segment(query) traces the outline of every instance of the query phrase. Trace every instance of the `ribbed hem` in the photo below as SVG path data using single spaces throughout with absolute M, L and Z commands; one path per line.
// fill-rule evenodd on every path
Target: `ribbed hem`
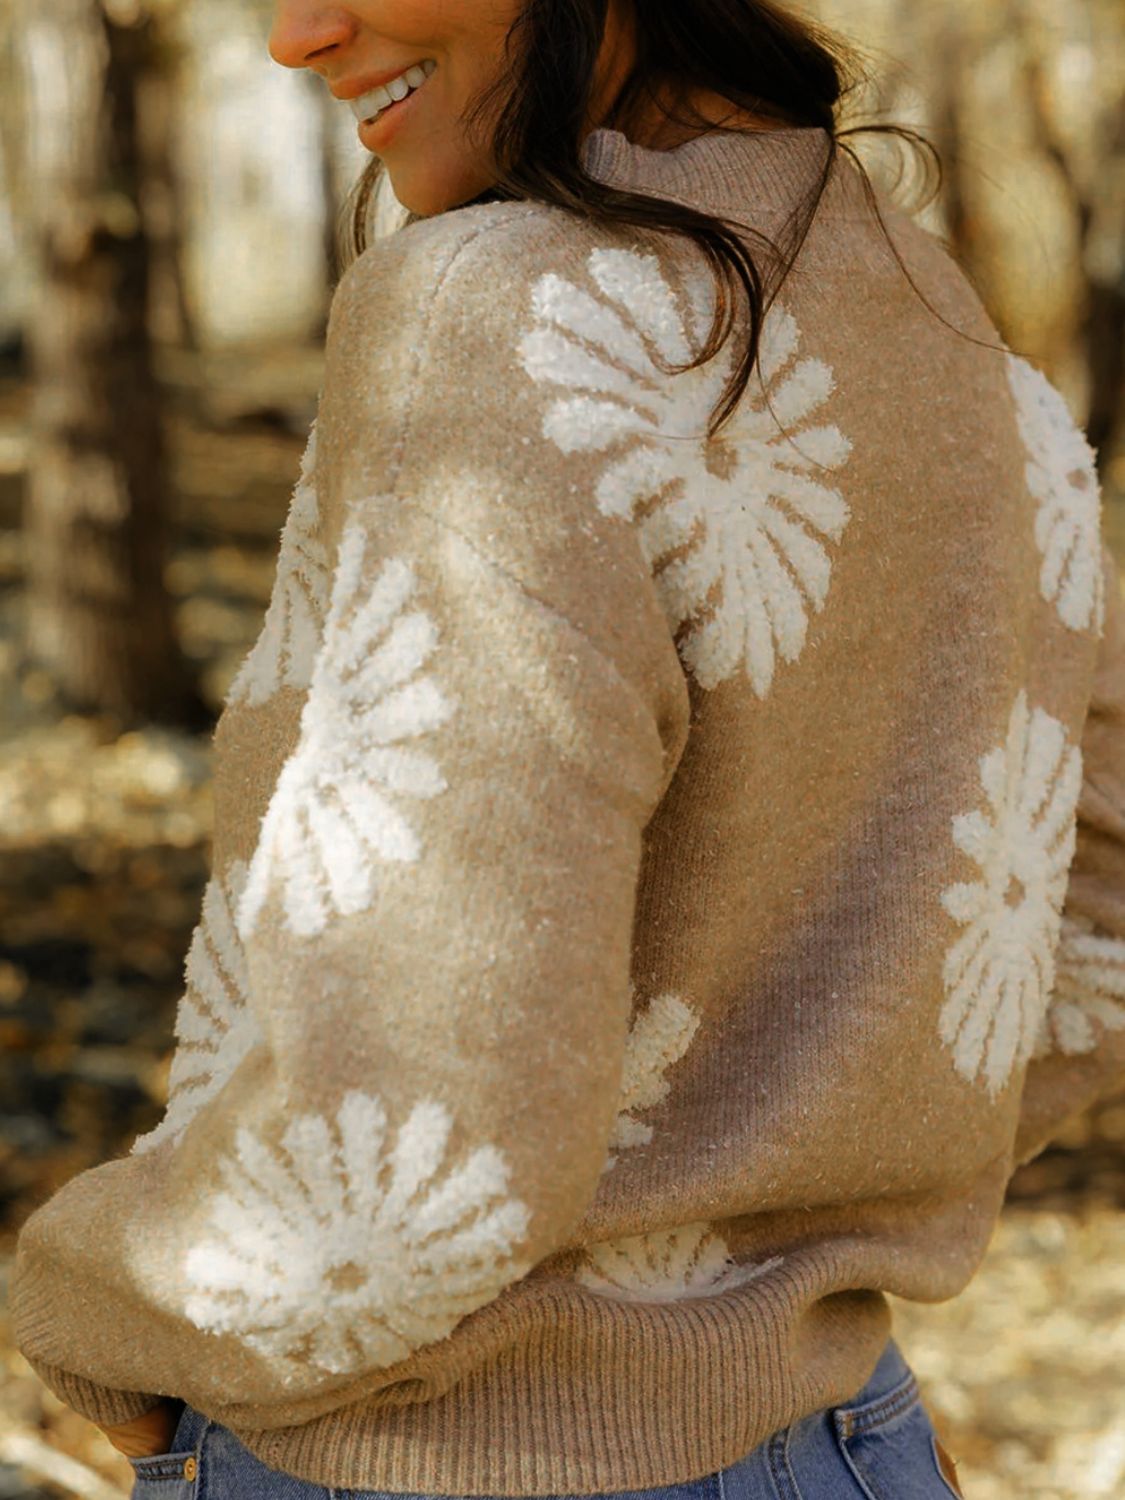
M 153 1408 L 163 1394 L 179 1398 L 228 1430 L 267 1465 L 327 1489 L 472 1496 L 578 1495 L 688 1483 L 734 1463 L 785 1424 L 853 1396 L 871 1376 L 891 1330 L 890 1308 L 883 1294 L 862 1286 L 871 1275 L 870 1246 L 845 1240 L 801 1246 L 738 1289 L 713 1296 L 646 1301 L 600 1295 L 566 1278 L 531 1278 L 467 1319 L 463 1337 L 433 1345 L 431 1370 L 295 1425 L 260 1428 L 265 1414 L 198 1403 L 191 1388 L 154 1394 L 103 1386 L 61 1368 L 55 1284 L 41 1258 L 23 1262 L 13 1309 L 14 1340 L 40 1378 L 70 1407 L 100 1425 L 115 1425 Z
M 762 1276 L 748 1296 L 705 1298 L 668 1304 L 624 1303 L 578 1294 L 573 1285 L 560 1285 L 520 1310 L 513 1343 L 437 1397 L 391 1406 L 364 1403 L 332 1412 L 298 1427 L 266 1430 L 229 1429 L 266 1464 L 318 1485 L 388 1492 L 502 1496 L 595 1493 L 692 1481 L 737 1461 L 782 1425 L 858 1392 L 870 1375 L 890 1334 L 890 1309 L 882 1294 L 865 1290 L 843 1291 L 809 1304 L 807 1280 L 828 1268 L 823 1263 L 792 1275 Z
M 647 1301 L 600 1295 L 564 1277 L 530 1278 L 465 1320 L 463 1335 L 431 1346 L 431 1367 L 420 1366 L 420 1379 L 383 1385 L 370 1396 L 299 1423 L 261 1428 L 267 1413 L 201 1403 L 190 1388 L 153 1394 L 102 1385 L 62 1368 L 56 1284 L 43 1258 L 27 1257 L 20 1265 L 12 1319 L 15 1343 L 44 1382 L 71 1408 L 102 1426 L 126 1421 L 154 1407 L 164 1394 L 183 1400 L 230 1432 L 263 1463 L 327 1489 L 472 1496 L 580 1495 L 691 1482 L 737 1461 L 782 1426 L 854 1395 L 870 1377 L 891 1330 L 886 1296 L 863 1285 L 873 1273 L 869 1245 L 845 1240 L 801 1246 L 739 1288 L 718 1295 Z

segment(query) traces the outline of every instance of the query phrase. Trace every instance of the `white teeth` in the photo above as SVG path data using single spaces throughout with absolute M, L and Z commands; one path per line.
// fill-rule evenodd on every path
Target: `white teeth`
M 391 96 L 384 87 L 380 86 L 355 99 L 348 101 L 349 106 L 356 118 L 362 121 L 377 114 L 391 102 Z
M 401 101 L 413 88 L 421 86 L 438 66 L 434 60 L 426 60 L 421 64 L 412 66 L 401 75 L 386 85 L 380 86 L 349 102 L 349 106 L 357 119 L 361 121 L 372 119 L 393 102 Z

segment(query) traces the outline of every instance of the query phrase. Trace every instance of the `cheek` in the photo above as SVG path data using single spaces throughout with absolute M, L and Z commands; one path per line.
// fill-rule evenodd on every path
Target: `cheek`
M 449 62 L 458 62 L 473 72 L 479 85 L 481 71 L 495 72 L 503 62 L 507 35 L 524 5 L 508 0 L 450 0 L 446 3 L 436 0 L 432 6 L 435 41 L 441 40 L 449 48 Z
M 375 40 L 394 40 L 407 39 L 421 32 L 443 30 L 443 20 L 450 8 L 439 0 L 354 0 L 349 9 Z M 462 8 L 459 3 L 454 9 Z
M 350 8 L 370 37 L 372 53 L 377 53 L 381 42 L 426 42 L 458 52 L 483 50 L 490 51 L 503 46 L 504 36 L 524 5 L 522 0 L 415 0 L 354 0 Z

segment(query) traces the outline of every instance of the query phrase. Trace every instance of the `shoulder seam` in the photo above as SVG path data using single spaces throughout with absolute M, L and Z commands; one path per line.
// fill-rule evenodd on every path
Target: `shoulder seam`
M 485 224 L 475 229 L 456 242 L 441 269 L 421 314 L 419 334 L 409 376 L 401 428 L 388 459 L 388 490 L 395 494 L 403 454 L 412 431 L 413 418 L 416 407 L 417 385 L 423 352 L 428 340 L 438 304 L 456 268 L 477 241 L 501 232 L 518 216 L 513 214 Z M 547 218 L 548 210 L 533 210 L 532 214 L 523 217 Z

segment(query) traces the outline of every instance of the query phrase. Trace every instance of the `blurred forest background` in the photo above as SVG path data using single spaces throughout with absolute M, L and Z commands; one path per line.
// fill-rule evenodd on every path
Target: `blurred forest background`
M 30 1210 L 74 1174 L 124 1150 L 161 1117 L 183 967 L 209 865 L 209 733 L 228 684 L 263 620 L 282 526 L 317 397 L 328 303 L 339 271 L 335 230 L 343 199 L 366 160 L 350 113 L 315 79 L 281 70 L 267 56 L 269 0 L 0 0 L 0 1497 L 125 1496 L 133 1473 L 104 1437 L 44 1390 L 9 1343 L 2 1295 L 16 1231 Z M 1008 342 L 1038 360 L 1098 449 L 1108 538 L 1125 567 L 1125 31 L 1120 0 L 820 0 L 816 12 L 865 48 L 873 77 L 841 123 L 890 120 L 920 128 L 942 152 L 944 187 L 918 219 L 948 240 Z M 894 1301 L 895 1327 L 970 1500 L 1125 1498 L 1125 1096 L 1080 1119 L 1012 1181 L 1003 1218 L 980 1273 L 959 1299 L 932 1307 Z M 888 189 L 906 158 L 873 135 L 852 142 Z

